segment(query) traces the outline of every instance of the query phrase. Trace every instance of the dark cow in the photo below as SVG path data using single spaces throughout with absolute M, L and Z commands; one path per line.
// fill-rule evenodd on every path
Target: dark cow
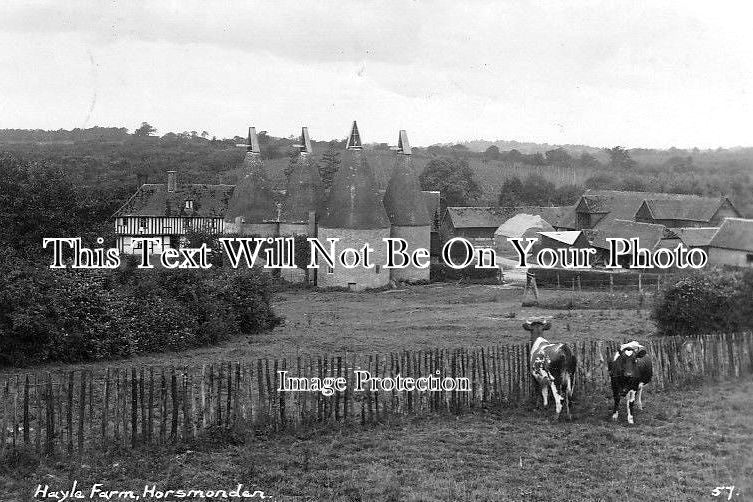
M 642 387 L 649 383 L 652 377 L 652 363 L 650 358 L 647 354 L 646 349 L 637 342 L 633 341 L 628 343 L 621 345 L 608 364 L 614 400 L 612 420 L 616 421 L 618 417 L 618 408 L 621 397 L 627 396 L 627 402 L 626 406 L 628 423 L 633 425 L 633 406 L 637 396 L 638 408 L 642 410 Z
M 541 391 L 544 407 L 548 407 L 548 395 L 551 390 L 555 404 L 557 416 L 559 418 L 564 400 L 567 416 L 570 420 L 570 399 L 573 393 L 574 375 L 576 370 L 577 360 L 568 345 L 561 343 L 551 343 L 542 336 L 543 331 L 550 329 L 551 325 L 550 321 L 530 320 L 523 324 L 523 328 L 531 333 L 530 339 L 533 343 L 530 362 L 531 373 Z

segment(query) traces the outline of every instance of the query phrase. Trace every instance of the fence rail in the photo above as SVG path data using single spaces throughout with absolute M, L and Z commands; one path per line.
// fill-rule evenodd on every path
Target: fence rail
M 42 454 L 85 452 L 88 448 L 135 447 L 144 444 L 165 444 L 195 439 L 208 429 L 230 427 L 277 431 L 315 424 L 363 424 L 379 422 L 391 416 L 417 415 L 446 412 L 455 413 L 496 406 L 515 406 L 526 402 L 534 396 L 529 371 L 530 343 L 469 349 L 442 349 L 398 352 L 385 355 L 342 355 L 218 363 L 197 367 L 140 367 L 19 374 L 0 379 L 0 452 L 22 448 Z M 674 387 L 689 378 L 726 379 L 753 373 L 753 333 L 745 333 L 650 340 L 644 343 L 654 364 L 653 388 Z M 571 345 L 578 358 L 575 388 L 579 396 L 605 397 L 609 391 L 609 377 L 605 362 L 620 343 L 588 341 Z M 354 391 L 354 371 L 361 369 L 379 377 L 412 376 L 466 377 L 470 383 L 469 391 Z M 347 378 L 347 388 L 328 397 L 319 392 L 279 392 L 279 371 L 288 371 L 291 376 Z

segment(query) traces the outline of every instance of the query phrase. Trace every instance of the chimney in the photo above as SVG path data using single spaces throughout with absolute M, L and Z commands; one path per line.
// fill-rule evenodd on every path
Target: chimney
M 169 170 L 171 171 L 167 171 L 168 176 L 167 181 L 167 191 L 172 193 L 176 191 L 177 185 L 177 172 L 174 170 Z

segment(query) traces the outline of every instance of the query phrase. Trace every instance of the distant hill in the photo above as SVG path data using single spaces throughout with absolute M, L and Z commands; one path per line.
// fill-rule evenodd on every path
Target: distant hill
M 483 152 L 493 145 L 498 147 L 500 151 L 509 151 L 514 149 L 526 154 L 541 153 L 558 148 L 564 148 L 568 153 L 578 155 L 585 152 L 595 155 L 601 154 L 604 149 L 585 145 L 572 145 L 568 144 L 562 145 L 556 145 L 545 143 L 522 142 L 514 140 L 497 140 L 493 141 L 483 140 L 474 140 L 460 143 L 465 146 L 470 150 L 476 152 Z

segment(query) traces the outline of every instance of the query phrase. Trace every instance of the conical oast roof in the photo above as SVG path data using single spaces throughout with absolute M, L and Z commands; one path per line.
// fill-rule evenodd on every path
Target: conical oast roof
M 239 215 L 247 223 L 259 223 L 277 219 L 277 208 L 274 202 L 272 192 L 266 181 L 262 159 L 259 153 L 248 151 L 243 164 L 243 175 L 237 184 L 228 205 L 225 221 L 234 221 Z
M 401 131 L 394 170 L 388 184 L 383 200 L 384 207 L 392 224 L 400 226 L 427 226 L 431 224 L 425 201 L 418 179 L 415 174 L 411 155 L 403 153 L 405 147 L 410 153 L 410 148 L 407 143 L 407 136 L 404 131 Z
M 316 211 L 320 216 L 324 209 L 325 201 L 323 185 L 316 164 L 308 153 L 301 153 L 297 159 L 297 163 L 288 180 L 286 196 L 282 206 L 281 220 L 287 222 L 307 222 L 309 211 Z
M 343 155 L 341 166 L 334 177 L 327 204 L 327 210 L 320 222 L 321 226 L 326 228 L 361 229 L 378 229 L 389 228 L 390 224 L 389 220 L 377 192 L 373 174 L 364 160 L 361 149 L 346 149 Z

